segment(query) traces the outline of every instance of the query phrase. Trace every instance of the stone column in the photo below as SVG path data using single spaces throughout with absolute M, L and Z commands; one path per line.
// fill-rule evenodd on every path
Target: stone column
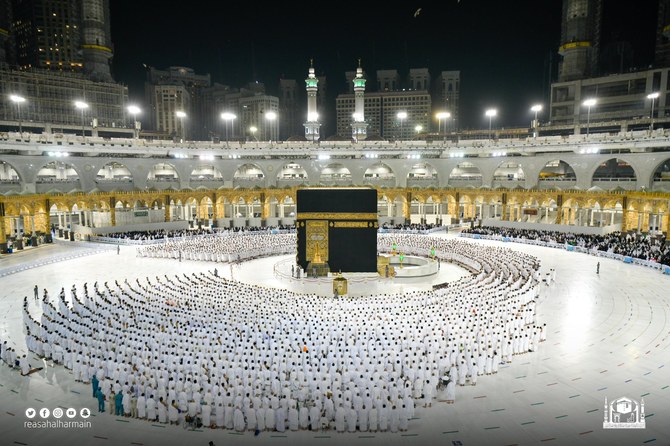
M 670 240 L 670 216 L 666 214 L 665 215 L 661 213 L 660 216 L 659 214 L 661 220 L 660 225 L 660 230 L 666 234 L 666 240 Z
M 646 212 L 644 212 L 640 215 L 642 215 L 641 222 L 641 231 L 644 232 L 649 232 L 650 228 L 650 218 L 651 214 Z
M 166 222 L 170 222 L 171 220 L 171 212 L 170 197 L 169 195 L 165 195 L 163 200 L 164 204 L 164 221 Z
M 7 239 L 5 229 L 5 212 L 4 203 L 0 203 L 0 253 L 7 253 Z
M 656 214 L 649 214 L 649 232 L 655 230 L 656 222 Z
M 114 227 L 116 226 L 116 222 L 115 207 L 111 207 L 110 210 L 110 224 L 113 228 Z

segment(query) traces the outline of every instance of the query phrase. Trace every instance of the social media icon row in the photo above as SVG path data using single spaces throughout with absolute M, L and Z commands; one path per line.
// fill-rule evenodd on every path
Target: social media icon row
M 51 411 L 47 408 L 41 408 L 39 411 L 39 416 L 44 419 L 48 418 L 52 414 L 54 418 L 59 419 L 65 414 L 66 417 L 71 419 L 75 417 L 78 413 L 76 409 L 72 408 L 68 408 L 64 411 L 60 406 Z M 28 408 L 25 412 L 26 417 L 30 419 L 34 418 L 37 414 L 36 409 L 32 408 Z M 90 409 L 86 408 L 82 408 L 79 412 L 80 416 L 85 419 L 89 418 L 91 414 Z

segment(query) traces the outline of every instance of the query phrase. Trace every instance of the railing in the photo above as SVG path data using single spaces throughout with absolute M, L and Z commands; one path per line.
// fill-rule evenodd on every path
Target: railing
M 493 188 L 500 187 L 507 188 L 524 187 L 526 182 L 524 181 L 526 180 L 495 180 L 491 183 Z
M 363 180 L 363 184 L 367 184 L 375 186 L 384 187 L 396 187 L 396 178 L 389 178 L 369 177 L 365 177 Z
M 233 187 L 247 188 L 260 187 L 265 187 L 265 178 L 248 179 L 246 178 L 233 178 Z
M 403 228 L 399 229 L 393 228 L 379 228 L 378 233 L 382 234 L 386 233 L 387 234 L 428 234 L 448 230 L 448 226 L 436 226 L 431 228 L 422 230 L 420 229 Z
M 133 183 L 133 179 L 131 178 L 107 178 L 99 177 L 94 180 L 98 183 Z
M 603 150 L 609 148 L 614 150 L 618 146 L 629 148 L 632 141 L 643 143 L 644 147 L 667 147 L 670 130 L 658 129 L 652 132 L 647 130 L 622 132 L 614 134 L 599 133 L 587 136 L 580 135 L 515 138 L 507 140 L 494 140 L 484 139 L 449 141 L 363 141 L 354 143 L 349 141 L 338 142 L 334 141 L 307 142 L 285 141 L 261 142 L 253 141 L 241 142 L 237 141 L 226 144 L 219 144 L 209 141 L 189 141 L 182 143 L 165 140 L 152 140 L 125 138 L 86 137 L 60 134 L 33 134 L 13 132 L 0 132 L 0 145 L 8 143 L 17 151 L 53 150 L 57 147 L 70 151 L 85 152 L 138 154 L 168 157 L 170 154 L 196 151 L 219 152 L 223 158 L 242 153 L 246 156 L 255 156 L 310 155 L 316 152 L 331 152 L 359 157 L 362 151 L 373 151 L 380 154 L 401 154 L 418 151 L 429 156 L 449 156 L 450 152 L 461 152 L 474 155 L 488 154 L 487 150 L 495 151 L 505 149 L 520 153 L 547 152 L 550 145 L 554 151 L 575 151 L 585 144 L 599 144 Z
M 616 177 L 594 177 L 592 182 L 635 182 L 638 180 L 634 177 L 622 178 Z
M 351 177 L 341 178 L 327 177 L 321 176 L 320 182 L 325 185 L 329 186 L 344 185 L 349 185 L 353 184 L 353 180 Z
M 277 179 L 277 186 L 281 188 L 282 187 L 287 187 L 285 186 L 291 187 L 296 186 L 305 185 L 309 183 L 308 178 L 304 177 L 305 178 L 283 178 Z
M 79 178 L 63 178 L 65 179 L 51 178 L 37 177 L 35 183 L 38 184 L 48 184 L 55 183 L 53 184 L 62 183 L 75 183 L 79 182 Z
M 191 183 L 198 182 L 208 183 L 211 182 L 224 182 L 225 180 L 223 177 L 215 178 L 214 177 L 210 178 L 203 178 L 191 177 L 190 180 Z

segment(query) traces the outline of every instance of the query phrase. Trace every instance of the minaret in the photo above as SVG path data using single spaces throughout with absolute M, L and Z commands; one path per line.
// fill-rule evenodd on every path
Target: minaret
M 82 5 L 82 45 L 84 70 L 93 81 L 113 82 L 109 62 L 113 55 L 110 27 L 110 17 L 109 0 L 83 0 Z
M 367 136 L 367 128 L 368 124 L 365 122 L 364 115 L 364 96 L 366 80 L 363 76 L 363 71 L 359 60 L 359 65 L 356 71 L 356 75 L 353 80 L 355 100 L 355 109 L 351 126 L 352 128 L 352 137 L 354 141 L 361 140 L 365 140 Z
M 655 50 L 655 65 L 658 67 L 665 67 L 670 66 L 670 0 L 659 0 L 656 47 Z
M 318 122 L 317 103 L 317 90 L 318 80 L 315 75 L 315 71 L 313 65 L 313 60 L 311 60 L 307 80 L 305 78 L 307 95 L 307 104 L 308 108 L 307 113 L 307 120 L 304 124 L 305 130 L 305 136 L 308 141 L 318 141 L 320 136 L 320 128 L 321 124 Z
M 583 79 L 597 75 L 597 65 L 600 40 L 600 28 L 602 12 L 602 0 L 563 0 L 561 43 L 558 53 L 563 57 L 559 66 L 558 81 L 563 82 Z
M 10 39 L 10 33 L 9 35 L 11 20 L 11 2 L 8 0 L 0 0 L 0 68 L 7 64 L 8 58 L 5 49 L 6 41 Z

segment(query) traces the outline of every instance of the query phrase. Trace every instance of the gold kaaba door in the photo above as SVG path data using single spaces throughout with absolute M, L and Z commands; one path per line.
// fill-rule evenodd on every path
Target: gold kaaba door
M 320 259 L 317 263 L 327 262 L 329 253 L 328 250 L 328 233 L 329 229 L 328 224 L 328 220 L 306 220 L 306 261 L 308 262 L 318 260 L 314 258 L 316 253 Z

